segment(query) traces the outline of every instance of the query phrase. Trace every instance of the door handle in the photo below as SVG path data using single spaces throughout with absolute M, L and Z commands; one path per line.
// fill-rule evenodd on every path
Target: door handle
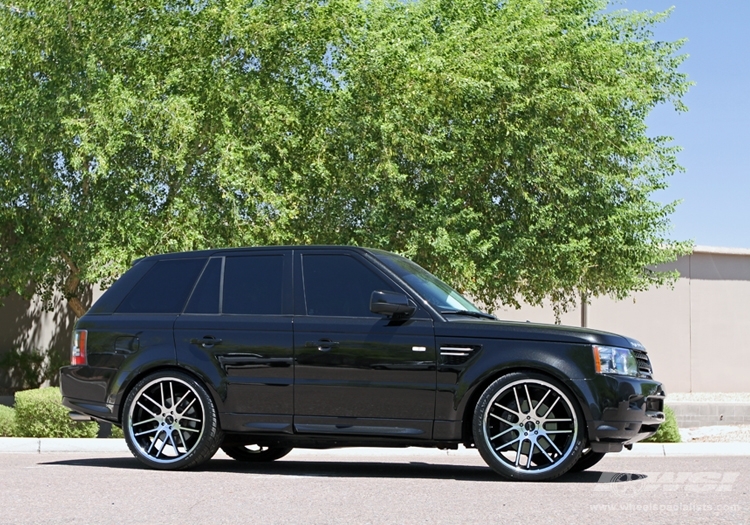
M 204 348 L 210 348 L 222 342 L 222 340 L 215 338 L 211 336 L 205 336 L 201 339 L 191 339 L 190 342 L 192 344 L 196 344 L 201 346 Z
M 316 347 L 320 351 L 330 351 L 334 347 L 340 346 L 340 343 L 326 339 L 322 339 L 316 342 L 311 341 L 307 341 L 305 344 L 306 347 Z

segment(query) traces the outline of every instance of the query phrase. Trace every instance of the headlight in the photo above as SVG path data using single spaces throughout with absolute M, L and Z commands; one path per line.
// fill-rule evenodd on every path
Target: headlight
M 627 349 L 606 346 L 594 345 L 593 350 L 596 369 L 597 373 L 608 373 L 634 376 L 638 376 L 638 365 L 635 357 L 631 350 Z

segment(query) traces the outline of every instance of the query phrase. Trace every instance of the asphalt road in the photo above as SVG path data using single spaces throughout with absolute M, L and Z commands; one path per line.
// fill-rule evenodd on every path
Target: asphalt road
M 0 523 L 5 524 L 179 524 L 258 523 L 328 524 L 333 523 L 360 524 L 378 523 L 473 524 L 518 523 L 549 524 L 731 524 L 750 525 L 750 457 L 630 457 L 614 454 L 587 472 L 569 475 L 548 483 L 503 482 L 475 455 L 451 456 L 434 453 L 409 455 L 401 451 L 390 456 L 386 449 L 382 454 L 366 456 L 335 452 L 295 452 L 276 463 L 248 466 L 234 461 L 219 453 L 203 470 L 186 472 L 165 472 L 142 469 L 134 458 L 121 454 L 0 454 Z

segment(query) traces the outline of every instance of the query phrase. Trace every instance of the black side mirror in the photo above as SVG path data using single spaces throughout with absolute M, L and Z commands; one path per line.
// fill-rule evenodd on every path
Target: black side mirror
M 416 308 L 410 301 L 406 295 L 401 293 L 388 291 L 375 291 L 371 293 L 370 306 L 370 310 L 374 313 L 389 316 L 399 316 L 408 317 L 412 315 Z

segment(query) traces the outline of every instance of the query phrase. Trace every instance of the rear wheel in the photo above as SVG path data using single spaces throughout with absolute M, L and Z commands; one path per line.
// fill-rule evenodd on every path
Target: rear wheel
M 126 441 L 131 451 L 137 459 L 147 466 L 158 469 L 173 470 L 191 468 L 208 461 L 216 452 L 223 439 L 223 433 L 219 427 L 217 413 L 211 398 L 203 386 L 189 375 L 175 371 L 162 371 L 150 375 L 138 382 L 128 396 L 124 406 L 123 429 Z
M 584 444 L 583 432 L 584 422 L 575 399 L 563 385 L 549 377 L 531 372 L 517 372 L 501 377 L 490 385 L 481 396 L 474 414 L 473 427 L 475 442 L 483 458 L 491 468 L 504 477 L 516 480 L 549 480 L 562 475 L 573 467 L 581 455 Z
M 221 448 L 226 454 L 237 461 L 246 462 L 268 462 L 276 460 L 287 455 L 293 449 L 285 447 L 269 447 L 252 444 L 247 445 L 222 445 Z

